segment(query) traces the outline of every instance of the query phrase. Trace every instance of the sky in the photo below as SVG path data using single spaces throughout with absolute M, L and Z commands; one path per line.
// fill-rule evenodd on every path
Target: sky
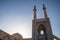
M 32 36 L 32 23 L 33 15 L 34 11 L 33 13 L 34 3 L 36 5 L 37 11 L 37 19 L 44 18 L 44 13 L 42 7 L 43 9 L 43 5 L 42 4 L 44 3 L 46 7 L 46 9 L 48 16 L 50 19 L 51 26 L 52 28 L 53 34 L 60 38 L 60 0 L 43 0 L 45 1 L 41 0 L 0 0 L 0 29 L 10 34 L 11 35 L 15 33 L 20 33 L 23 37 L 24 38 L 31 38 Z

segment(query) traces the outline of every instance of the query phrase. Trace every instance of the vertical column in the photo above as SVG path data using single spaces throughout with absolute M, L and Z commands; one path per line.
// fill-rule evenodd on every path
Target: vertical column
M 47 14 L 45 5 L 43 3 L 43 9 L 45 18 L 49 17 L 47 15 Z
M 34 14 L 34 19 L 36 19 L 36 13 L 37 9 L 36 11 L 36 5 L 34 5 L 34 10 L 33 8 Z

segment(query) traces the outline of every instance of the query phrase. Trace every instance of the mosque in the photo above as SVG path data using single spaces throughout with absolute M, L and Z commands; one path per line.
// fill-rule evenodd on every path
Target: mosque
M 11 35 L 6 32 L 5 32 L 2 30 L 0 30 L 0 40 L 60 40 L 60 38 L 56 37 L 58 36 L 53 35 L 51 26 L 49 18 L 46 11 L 46 6 L 43 4 L 44 17 L 44 18 L 37 19 L 36 14 L 37 8 L 36 10 L 36 5 L 34 5 L 34 10 L 33 8 L 34 13 L 34 17 L 32 21 L 32 38 L 23 38 L 23 36 L 21 34 L 17 33 L 15 33 Z

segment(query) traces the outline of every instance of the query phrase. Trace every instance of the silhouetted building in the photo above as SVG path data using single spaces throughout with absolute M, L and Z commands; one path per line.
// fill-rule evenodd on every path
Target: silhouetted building
M 36 14 L 37 8 L 36 10 L 36 5 L 34 5 L 34 10 L 33 8 L 34 14 L 34 18 L 32 22 L 33 22 L 32 25 L 32 40 L 60 40 L 59 38 L 53 35 L 50 22 L 49 18 L 47 14 L 45 5 L 43 4 L 44 17 L 44 18 L 37 19 Z

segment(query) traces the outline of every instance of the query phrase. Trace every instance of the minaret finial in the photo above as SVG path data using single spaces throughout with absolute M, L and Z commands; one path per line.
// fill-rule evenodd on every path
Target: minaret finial
M 34 14 L 34 19 L 36 19 L 36 14 L 37 8 L 36 10 L 36 5 L 34 5 L 34 10 L 33 8 Z
M 43 9 L 45 18 L 49 17 L 47 15 L 47 14 L 45 5 L 43 3 Z

